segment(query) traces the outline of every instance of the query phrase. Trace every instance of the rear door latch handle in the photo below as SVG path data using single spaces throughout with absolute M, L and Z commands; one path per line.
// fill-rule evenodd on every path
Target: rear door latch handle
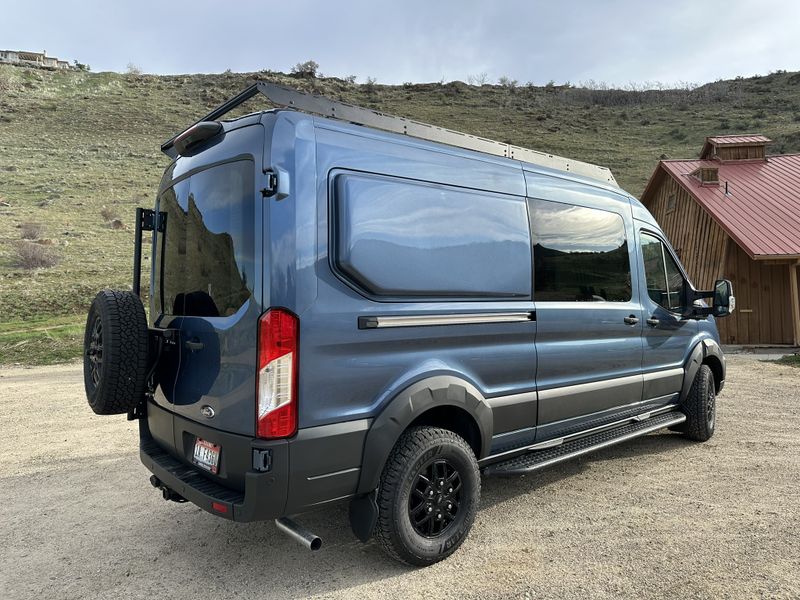
M 649 317 L 646 321 L 647 324 L 652 327 L 655 327 L 659 325 L 659 319 L 654 317 Z
M 637 324 L 639 322 L 639 318 L 638 318 L 634 315 L 629 315 L 631 316 L 624 317 L 624 321 L 626 324 L 633 325 Z
M 195 340 L 189 340 L 185 342 L 185 347 L 192 352 L 198 351 L 204 348 L 204 344 L 202 342 Z

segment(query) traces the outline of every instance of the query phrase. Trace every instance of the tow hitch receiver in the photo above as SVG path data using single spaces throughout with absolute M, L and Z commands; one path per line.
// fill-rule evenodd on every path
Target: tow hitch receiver
M 161 490 L 162 498 L 166 501 L 171 501 L 179 503 L 188 502 L 185 498 L 167 486 L 154 475 L 151 475 L 150 482 L 153 487 Z

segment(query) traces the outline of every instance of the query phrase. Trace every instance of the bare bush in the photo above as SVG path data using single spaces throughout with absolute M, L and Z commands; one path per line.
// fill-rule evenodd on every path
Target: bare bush
M 467 79 L 467 83 L 471 85 L 478 86 L 482 86 L 488 83 L 489 79 L 488 77 L 488 73 L 482 72 L 474 75 L 468 75 Z
M 143 70 L 137 65 L 132 62 L 128 62 L 126 69 L 126 74 L 138 76 L 143 74 Z
M 364 90 L 369 94 L 375 93 L 375 88 L 377 81 L 375 78 L 368 76 L 363 86 Z
M 105 206 L 103 206 L 100 211 L 100 214 L 105 221 L 108 222 L 113 220 L 117 218 L 116 212 L 112 209 Z
M 20 225 L 22 239 L 27 240 L 34 240 L 40 238 L 45 231 L 45 226 L 41 223 L 26 222 Z
M 319 65 L 316 61 L 310 60 L 297 64 L 291 68 L 291 74 L 303 77 L 314 78 L 318 77 L 318 73 Z
M 119 219 L 117 218 L 113 218 L 115 219 L 110 220 L 109 225 L 112 229 L 117 230 L 121 230 L 126 228 L 125 224 Z
M 518 81 L 510 78 L 506 76 L 502 76 L 498 79 L 498 83 L 500 86 L 512 91 L 516 89 L 518 85 Z
M 17 266 L 27 270 L 52 267 L 58 264 L 60 257 L 54 248 L 50 246 L 35 243 L 27 241 L 20 241 L 15 244 L 15 248 L 17 256 Z

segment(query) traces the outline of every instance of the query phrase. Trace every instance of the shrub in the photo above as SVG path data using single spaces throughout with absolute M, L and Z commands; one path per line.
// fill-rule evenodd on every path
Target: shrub
M 132 62 L 128 62 L 126 69 L 126 74 L 131 75 L 136 75 L 134 76 L 142 75 L 143 71 L 140 67 Z
M 310 60 L 297 64 L 291 68 L 291 73 L 301 77 L 316 78 L 318 75 L 319 64 L 311 59 Z
M 516 89 L 518 85 L 518 81 L 510 78 L 506 76 L 502 76 L 498 79 L 498 83 L 500 86 L 512 91 Z
M 15 248 L 17 256 L 17 265 L 22 268 L 27 270 L 31 270 L 39 268 L 47 268 L 55 266 L 59 262 L 60 258 L 58 254 L 52 247 L 27 241 L 20 241 L 15 244 Z
M 119 219 L 115 218 L 110 220 L 109 225 L 112 229 L 117 230 L 121 230 L 126 228 L 123 222 Z
M 117 215 L 113 209 L 103 206 L 100 211 L 101 216 L 106 222 L 111 221 L 115 219 Z
M 488 83 L 488 73 L 483 72 L 473 75 L 468 75 L 467 80 L 468 84 L 476 86 L 482 86 Z
M 366 92 L 370 94 L 374 93 L 377 81 L 375 78 L 368 76 L 363 86 Z
M 39 238 L 44 233 L 45 229 L 44 225 L 40 223 L 27 222 L 21 225 L 21 235 L 22 239 L 27 240 L 34 240 Z
M 685 132 L 682 131 L 677 128 L 673 128 L 669 133 L 670 136 L 676 140 L 680 141 L 685 140 L 687 136 Z

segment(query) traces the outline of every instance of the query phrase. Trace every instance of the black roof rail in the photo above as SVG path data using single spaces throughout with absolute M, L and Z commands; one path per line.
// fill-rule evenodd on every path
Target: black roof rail
M 161 145 L 161 150 L 173 159 L 179 155 L 175 145 L 176 139 L 193 127 L 205 121 L 215 121 L 258 94 L 265 96 L 272 104 L 314 114 L 426 140 L 531 163 L 592 178 L 617 186 L 616 181 L 609 168 L 504 143 L 408 119 L 302 92 L 267 82 L 256 82 L 206 115 Z

